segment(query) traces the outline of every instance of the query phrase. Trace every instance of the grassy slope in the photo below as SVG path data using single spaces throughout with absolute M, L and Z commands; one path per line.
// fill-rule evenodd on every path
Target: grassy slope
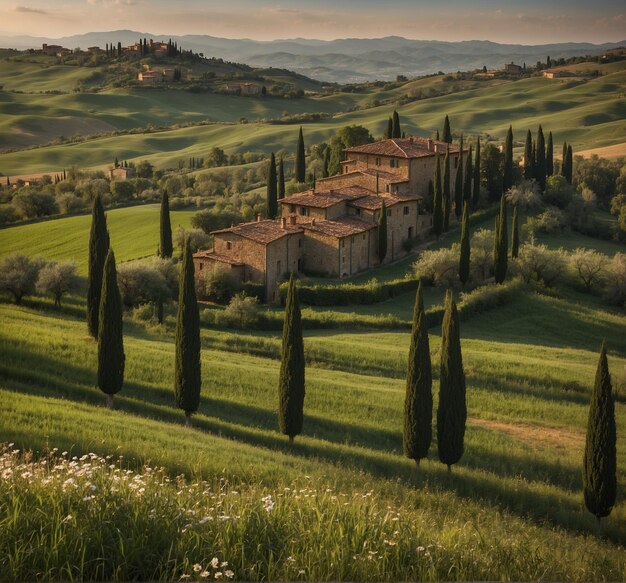
M 23 253 L 55 260 L 71 260 L 76 262 L 81 275 L 87 275 L 87 250 L 91 219 L 91 215 L 81 215 L 24 225 L 0 230 L 0 257 L 16 253 Z M 107 220 L 111 238 L 111 245 L 115 250 L 118 261 L 125 261 L 155 254 L 158 245 L 159 235 L 159 219 L 160 205 L 153 204 L 112 210 L 107 212 Z M 173 211 L 171 217 L 173 233 L 179 225 L 188 228 L 194 211 Z
M 381 135 L 390 112 L 389 106 L 369 107 L 376 99 L 395 98 L 418 91 L 459 89 L 457 93 L 415 101 L 398 108 L 406 131 L 427 136 L 439 126 L 445 114 L 449 113 L 454 131 L 469 133 L 483 132 L 502 137 L 509 124 L 513 124 L 521 148 L 525 128 L 535 128 L 541 123 L 546 130 L 553 130 L 556 145 L 565 140 L 572 143 L 575 150 L 619 143 L 626 132 L 626 108 L 618 90 L 626 81 L 626 72 L 622 69 L 588 81 L 555 81 L 542 78 L 533 78 L 510 82 L 443 82 L 441 77 L 422 79 L 394 89 L 377 88 L 364 93 L 340 93 L 322 97 L 297 100 L 269 99 L 264 100 L 172 91 L 109 92 L 94 94 L 37 96 L 0 94 L 0 111 L 8 115 L 0 125 L 0 134 L 10 144 L 16 128 L 23 136 L 34 121 L 46 125 L 44 119 L 66 117 L 74 124 L 77 118 L 88 116 L 96 122 L 121 128 L 204 120 L 232 122 L 243 116 L 251 120 L 267 117 L 280 117 L 284 111 L 295 113 L 318 111 L 337 114 L 333 119 L 306 125 L 307 143 L 316 143 L 327 139 L 342 126 L 355 123 L 365 125 L 376 135 Z M 46 171 L 59 165 L 98 166 L 108 164 L 111 150 L 128 159 L 150 158 L 158 166 L 169 166 L 180 158 L 205 155 L 216 144 L 228 151 L 269 151 L 292 147 L 297 132 L 293 126 L 248 125 L 234 127 L 230 125 L 176 129 L 161 133 L 103 138 L 76 145 L 51 146 L 35 150 L 0 155 L 0 169 L 6 174 Z M 342 114 L 356 106 L 369 108 Z

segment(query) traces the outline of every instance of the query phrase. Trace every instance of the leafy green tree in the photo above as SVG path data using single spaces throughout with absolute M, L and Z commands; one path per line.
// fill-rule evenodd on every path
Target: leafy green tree
M 281 432 L 289 437 L 290 443 L 294 441 L 295 436 L 302 432 L 303 422 L 303 409 L 305 394 L 305 366 L 300 307 L 295 279 L 292 273 L 290 278 L 286 302 L 285 316 L 283 330 L 279 384 L 279 424 Z
M 480 198 L 481 174 L 481 149 L 480 138 L 478 136 L 476 146 L 475 161 L 473 169 L 474 171 L 473 181 L 472 204 L 472 209 L 476 209 L 478 206 Z
M 554 151 L 553 136 L 551 130 L 548 135 L 546 150 L 546 177 L 551 177 L 554 173 Z
M 447 143 L 450 144 L 452 143 L 452 136 L 451 132 L 449 119 L 448 115 L 446 115 L 444 121 L 443 131 L 442 136 L 442 140 Z
M 518 207 L 519 206 L 515 205 L 513 215 L 512 235 L 511 254 L 511 258 L 517 258 L 519 253 L 519 226 L 518 211 Z
M 465 177 L 463 185 L 463 201 L 470 203 L 472 195 L 472 188 L 473 166 L 472 161 L 473 151 L 471 145 L 469 149 L 465 170 Z
M 513 137 L 512 126 L 509 126 L 507 133 L 505 142 L 503 174 L 503 192 L 506 192 L 513 184 Z
M 496 284 L 503 284 L 506 275 L 508 264 L 508 229 L 507 220 L 506 199 L 503 194 L 500 204 L 500 210 L 497 221 L 497 226 L 495 235 L 496 239 L 494 247 L 494 273 Z
M 531 180 L 534 176 L 533 162 L 532 143 L 532 135 L 530 129 L 527 132 L 525 144 L 524 155 L 524 170 L 523 174 L 525 180 Z
M 452 470 L 451 465 L 458 462 L 464 453 L 464 438 L 467 414 L 466 397 L 466 385 L 461 352 L 459 318 L 456 305 L 452 297 L 452 292 L 448 290 L 446 296 L 444 317 L 442 327 L 439 402 L 437 414 L 437 432 L 438 452 L 440 461 L 448 466 L 448 471 Z
M 268 219 L 276 219 L 278 209 L 277 196 L 277 180 L 275 154 L 272 151 L 270 158 L 268 173 L 266 195 L 267 213 Z
M 379 261 L 382 263 L 387 253 L 387 240 L 388 236 L 387 229 L 387 209 L 384 201 L 383 201 L 378 218 L 378 227 L 377 232 L 378 238 L 377 245 Z
M 161 200 L 160 219 L 160 241 L 159 254 L 161 258 L 170 258 L 173 253 L 172 233 L 169 208 L 169 198 L 167 192 L 164 192 Z
M 463 135 L 461 135 L 459 153 L 455 179 L 455 213 L 458 220 L 460 220 L 462 212 L 463 194 Z
M 449 143 L 446 148 L 446 155 L 444 159 L 443 188 L 443 231 L 447 232 L 449 228 L 449 222 L 451 210 L 450 172 L 450 168 Z
M 542 127 L 540 124 L 539 126 L 536 145 L 536 152 L 535 178 L 540 186 L 542 193 L 545 189 L 546 185 L 546 162 L 545 141 Z
M 418 288 L 414 307 L 408 365 L 404 413 L 404 423 L 403 444 L 405 456 L 414 460 L 418 467 L 420 460 L 426 458 L 432 439 L 432 375 L 427 322 L 423 300 L 422 283 L 420 282 Z
M 99 308 L 98 353 L 98 385 L 100 389 L 106 396 L 106 402 L 109 409 L 113 409 L 113 397 L 122 389 L 125 365 L 125 357 L 123 345 L 123 325 L 122 304 L 118 286 L 115 259 L 113 250 L 109 249 L 106 258 L 103 273 L 101 296 Z
M 399 116 L 396 110 L 395 109 L 393 113 L 392 124 L 392 136 L 395 140 L 395 138 L 400 138 L 402 137 L 402 133 L 401 129 Z
M 279 160 L 278 171 L 278 199 L 280 200 L 285 197 L 285 184 L 284 163 L 282 155 Z M 328 175 L 328 168 L 327 163 L 328 159 L 326 157 L 329 153 L 328 147 L 325 152 L 324 167 L 325 177 L 329 176 Z
M 470 245 L 469 222 L 469 201 L 464 201 L 463 209 L 461 235 L 460 263 L 459 264 L 459 277 L 462 284 L 465 285 L 469 279 L 470 273 Z
M 603 341 L 601 348 L 589 413 L 583 464 L 583 487 L 585 504 L 587 508 L 598 520 L 609 515 L 616 501 L 616 433 L 615 408 L 605 346 Z
M 180 270 L 178 308 L 175 344 L 175 357 L 174 390 L 177 407 L 183 410 L 185 414 L 185 426 L 191 426 L 191 415 L 198 410 L 200 400 L 201 382 L 201 367 L 200 354 L 201 350 L 199 316 L 196 293 L 193 259 L 189 240 L 186 240 L 184 247 Z
M 439 155 L 437 152 L 436 157 L 433 186 L 433 231 L 438 239 L 443 231 L 444 225 L 444 213 L 443 204 L 444 204 L 442 192 L 440 173 L 441 173 Z
M 106 219 L 100 195 L 96 195 L 94 199 L 89 244 L 88 277 L 87 304 L 87 323 L 89 332 L 94 339 L 98 339 L 100 299 L 102 288 L 103 271 L 109 248 L 109 237 L 106 225 Z
M 300 127 L 297 146 L 295 164 L 295 178 L 296 182 L 301 183 L 305 183 L 306 171 L 305 148 L 302 127 Z

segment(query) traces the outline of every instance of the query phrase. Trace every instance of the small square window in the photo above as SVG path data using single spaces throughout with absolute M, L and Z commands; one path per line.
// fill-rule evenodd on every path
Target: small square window
M 226 248 L 227 250 L 231 250 L 232 248 L 232 242 L 228 241 L 227 243 L 226 241 Z
M 410 214 L 410 210 L 409 206 L 404 206 L 404 210 L 403 211 L 404 215 L 408 215 Z
M 390 217 L 391 217 L 392 213 L 391 209 L 388 209 L 387 212 L 387 216 Z

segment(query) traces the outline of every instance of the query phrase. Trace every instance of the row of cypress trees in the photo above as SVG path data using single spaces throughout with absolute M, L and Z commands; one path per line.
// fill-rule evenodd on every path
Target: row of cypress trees
M 394 110 L 393 115 L 389 117 L 386 129 L 385 130 L 383 136 L 384 139 L 392 139 L 401 138 L 403 134 L 401 127 L 399 115 L 397 111 L 398 110 Z
M 267 215 L 268 219 L 275 219 L 279 215 L 278 208 L 278 200 L 285 198 L 285 179 L 284 164 L 282 156 L 279 160 L 277 171 L 276 159 L 273 151 L 270 157 L 268 172 L 266 193 Z M 300 127 L 296 151 L 294 175 L 297 182 L 301 183 L 305 182 L 306 166 L 305 148 L 302 127 Z M 325 171 L 323 175 L 328 176 L 328 159 L 325 157 L 324 164 Z

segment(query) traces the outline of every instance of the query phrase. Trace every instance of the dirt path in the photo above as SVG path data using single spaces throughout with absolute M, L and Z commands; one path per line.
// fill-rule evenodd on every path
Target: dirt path
M 547 427 L 525 423 L 518 423 L 498 421 L 476 418 L 467 419 L 469 424 L 491 430 L 500 432 L 533 445 L 535 447 L 546 447 L 563 451 L 570 451 L 582 448 L 584 441 L 584 434 L 570 429 Z

